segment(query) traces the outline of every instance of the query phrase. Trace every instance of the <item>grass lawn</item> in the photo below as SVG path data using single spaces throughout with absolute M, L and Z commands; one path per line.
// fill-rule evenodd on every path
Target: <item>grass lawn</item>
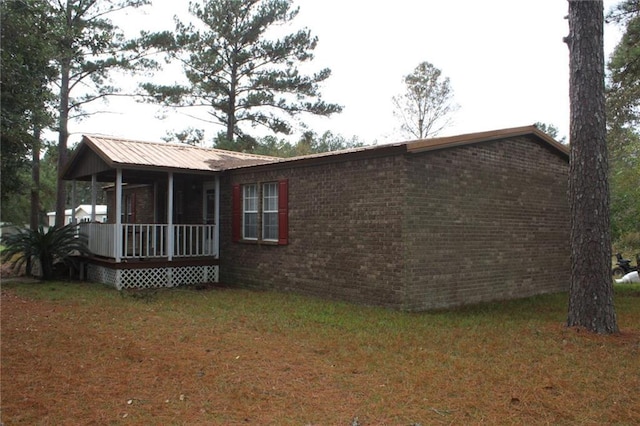
M 1 420 L 4 425 L 206 424 L 303 425 L 561 424 L 640 424 L 640 285 L 616 286 L 616 306 L 621 334 L 613 336 L 599 336 L 563 327 L 568 299 L 566 293 L 440 312 L 412 314 L 307 298 L 295 295 L 232 289 L 194 290 L 180 289 L 124 294 L 97 284 L 55 282 L 31 284 L 3 284 L 1 300 Z

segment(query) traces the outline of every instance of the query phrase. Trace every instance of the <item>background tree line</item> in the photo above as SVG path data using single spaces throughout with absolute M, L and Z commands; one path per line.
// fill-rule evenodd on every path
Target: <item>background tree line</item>
M 624 29 L 622 37 L 610 58 L 607 66 L 608 74 L 606 93 L 607 123 L 607 140 L 609 149 L 611 198 L 611 215 L 612 237 L 621 250 L 640 250 L 640 0 L 627 0 L 620 3 L 608 13 L 607 20 L 620 26 Z
M 311 62 L 318 39 L 305 27 L 275 39 L 267 36 L 270 28 L 294 21 L 298 11 L 291 0 L 210 0 L 190 3 L 189 10 L 193 18 L 190 22 L 176 22 L 175 28 L 157 33 L 142 32 L 134 38 L 126 38 L 115 21 L 123 10 L 150 5 L 150 0 L 0 0 L 2 61 L 1 66 L 2 221 L 23 222 L 30 216 L 41 223 L 45 211 L 54 209 L 59 213 L 70 200 L 65 183 L 57 181 L 57 171 L 68 161 L 68 123 L 88 115 L 86 106 L 113 96 L 138 95 L 147 101 L 175 108 L 196 108 L 206 111 L 209 118 L 207 126 L 218 125 L 222 130 L 209 146 L 280 156 L 293 156 L 365 145 L 358 137 L 346 138 L 328 131 L 321 134 L 306 131 L 295 142 L 282 138 L 305 126 L 301 118 L 306 114 L 329 116 L 341 112 L 341 105 L 323 100 L 319 87 L 332 73 L 327 67 L 306 76 L 298 65 Z M 610 156 L 611 230 L 614 241 L 637 249 L 640 245 L 640 188 L 640 133 L 638 129 L 640 93 L 640 1 L 624 0 L 607 15 L 609 22 L 622 28 L 624 34 L 607 64 L 607 139 Z M 445 126 L 455 106 L 449 80 L 434 65 L 424 61 L 403 79 L 407 90 L 393 99 L 395 110 L 407 137 L 429 137 Z M 143 80 L 145 72 L 161 69 L 161 59 L 182 65 L 186 84 L 143 83 L 137 93 L 123 93 L 116 76 L 132 74 Z M 167 136 L 168 140 L 202 143 L 203 134 L 200 129 L 185 129 Z M 42 132 L 48 129 L 58 133 L 57 141 L 42 141 Z M 77 202 L 87 202 L 80 187 Z

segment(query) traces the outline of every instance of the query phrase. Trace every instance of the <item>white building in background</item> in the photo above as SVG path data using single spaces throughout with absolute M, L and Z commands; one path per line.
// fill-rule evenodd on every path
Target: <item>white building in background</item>
M 92 213 L 92 205 L 80 205 L 74 209 L 65 209 L 65 219 L 64 223 L 67 224 L 72 223 L 74 217 L 72 217 L 72 210 L 75 214 L 74 215 L 77 222 L 90 222 Z M 95 221 L 103 223 L 107 221 L 107 205 L 96 205 L 95 216 Z M 47 212 L 48 224 L 50 227 L 55 225 L 55 212 Z

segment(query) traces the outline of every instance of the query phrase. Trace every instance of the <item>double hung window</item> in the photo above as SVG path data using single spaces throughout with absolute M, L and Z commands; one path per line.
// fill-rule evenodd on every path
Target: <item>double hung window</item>
M 278 187 L 277 183 L 264 183 L 262 190 L 262 197 L 263 201 L 262 206 L 262 239 L 269 241 L 278 241 Z
M 258 205 L 257 184 L 243 185 L 243 227 L 242 225 L 243 232 L 243 239 L 252 240 L 258 239 Z
M 233 215 L 232 232 L 234 241 L 261 241 L 283 245 L 288 244 L 288 180 L 283 180 L 276 182 L 238 184 L 233 186 Z

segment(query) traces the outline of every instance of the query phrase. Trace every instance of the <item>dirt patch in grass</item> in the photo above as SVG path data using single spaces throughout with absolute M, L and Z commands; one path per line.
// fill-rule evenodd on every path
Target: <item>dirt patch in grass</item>
M 562 326 L 566 307 L 563 295 L 447 312 L 411 314 L 308 299 L 292 295 L 230 289 L 202 291 L 161 290 L 141 298 L 92 284 L 12 284 L 2 289 L 1 403 L 3 424 L 207 424 L 350 425 L 356 422 L 361 425 L 460 424 L 640 424 L 640 311 L 637 300 L 618 296 L 618 317 L 623 331 L 617 336 L 598 336 Z

